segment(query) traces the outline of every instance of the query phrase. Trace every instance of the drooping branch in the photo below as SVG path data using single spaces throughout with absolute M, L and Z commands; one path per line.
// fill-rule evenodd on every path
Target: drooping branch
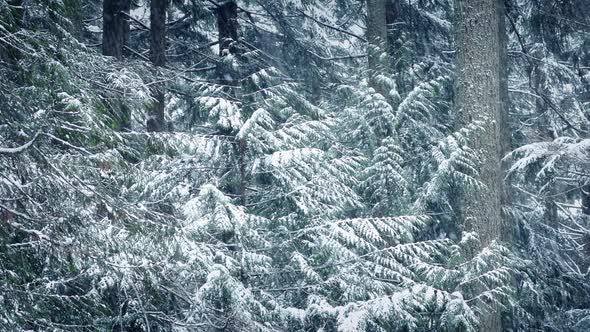
M 36 237 L 41 240 L 50 241 L 50 238 L 45 234 L 37 230 L 27 228 L 22 224 L 11 220 L 11 218 L 3 218 L 4 222 L 11 227 L 20 231 Z M 17 211 L 6 206 L 7 205 L 0 204 L 0 209 L 5 211 L 15 216 L 28 220 L 35 221 L 35 219 L 24 213 Z
M 311 20 L 320 25 L 325 27 L 339 32 L 356 38 L 362 41 L 363 42 L 367 42 L 367 40 L 361 36 L 358 35 L 354 33 L 335 26 L 328 24 L 317 19 L 301 10 L 297 9 L 298 12 L 303 16 Z
M 40 134 L 39 130 L 30 141 L 20 146 L 12 148 L 0 147 L 0 154 L 15 154 L 20 153 L 27 149 L 28 148 L 36 141 Z
M 150 29 L 150 27 L 141 21 L 129 14 L 125 12 L 121 12 L 121 14 L 138 25 L 144 30 L 149 31 Z

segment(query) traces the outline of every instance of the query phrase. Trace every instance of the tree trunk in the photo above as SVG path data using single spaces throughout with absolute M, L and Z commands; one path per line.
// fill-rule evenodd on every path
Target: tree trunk
M 505 0 L 498 0 L 497 9 L 498 13 L 499 53 L 500 110 L 499 125 L 500 132 L 499 153 L 500 158 L 503 158 L 512 151 L 512 133 L 509 116 L 510 104 L 508 90 L 509 65 L 508 62 L 508 36 L 506 28 L 506 17 L 507 9 Z M 514 236 L 514 228 L 507 222 L 508 218 L 503 215 L 502 233 L 500 238 L 505 241 L 511 241 Z M 501 202 L 503 206 L 508 206 L 512 200 L 512 192 L 509 182 L 504 187 L 503 194 L 501 198 Z M 502 164 L 502 174 L 506 176 L 509 166 L 506 162 Z
M 167 0 L 151 0 L 150 5 L 150 59 L 155 67 L 162 67 L 166 65 L 166 58 L 165 54 L 166 46 L 166 13 L 168 2 Z M 162 83 L 153 85 L 152 92 L 152 96 L 154 99 L 147 122 L 147 130 L 153 132 L 163 131 L 166 127 L 164 115 L 165 99 L 165 87 Z
M 388 50 L 387 22 L 386 13 L 386 4 L 387 0 L 366 0 L 367 18 L 366 27 L 367 25 L 366 36 L 368 44 L 369 83 L 376 91 L 386 96 L 388 95 L 387 91 L 382 91 L 375 79 L 377 75 L 387 70 L 388 66 L 388 58 L 387 54 Z
M 503 238 L 504 225 L 502 211 L 505 189 L 501 161 L 501 156 L 504 145 L 501 136 L 504 130 L 503 100 L 502 65 L 502 39 L 500 31 L 498 0 L 455 0 L 456 23 L 455 27 L 456 59 L 456 83 L 455 106 L 458 113 L 458 124 L 460 128 L 474 121 L 480 121 L 483 131 L 478 131 L 473 138 L 473 148 L 480 153 L 479 181 L 484 184 L 485 188 L 467 193 L 461 197 L 462 218 L 461 222 L 466 229 L 475 231 L 479 234 L 482 246 L 487 246 L 493 241 Z M 502 330 L 500 313 L 491 312 L 482 318 L 480 330 L 490 332 Z
M 237 17 L 238 15 L 237 10 L 238 8 L 236 2 L 231 1 L 221 4 L 217 9 L 217 24 L 219 36 L 219 55 L 223 57 L 231 53 L 234 54 L 237 46 L 235 43 L 238 39 L 238 26 Z
M 128 15 L 130 8 L 130 0 L 103 0 L 103 24 L 102 47 L 103 55 L 109 56 L 113 56 L 120 60 L 123 58 L 123 49 L 127 42 L 129 30 L 129 23 L 125 14 L 126 12 Z
M 118 13 L 119 11 L 118 0 L 103 0 L 103 23 L 102 46 L 103 55 L 109 56 L 113 56 L 119 59 L 122 57 L 120 41 L 118 30 L 119 32 L 118 23 Z
M 508 37 L 506 29 L 506 8 L 503 0 L 498 0 L 498 22 L 499 44 L 498 50 L 499 52 L 500 89 L 500 130 L 501 134 L 500 139 L 500 156 L 503 157 L 507 155 L 511 150 L 511 131 L 509 123 L 509 111 L 508 88 L 508 62 L 507 49 Z
M 122 16 L 122 47 L 123 51 L 122 52 L 124 57 L 128 53 L 125 48 L 125 47 L 129 45 L 130 33 L 130 22 L 129 17 L 131 9 L 131 0 L 119 0 L 121 4 L 121 10 L 124 14 Z
M 587 215 L 590 215 L 590 184 L 586 184 L 581 188 L 582 200 L 582 212 Z
M 229 56 L 240 57 L 240 46 L 238 43 L 238 7 L 235 1 L 227 1 L 219 6 L 216 10 L 219 39 L 219 55 L 222 59 Z M 240 198 L 240 203 L 245 206 L 247 204 L 246 189 L 247 180 L 246 167 L 247 142 L 243 139 L 239 139 L 236 146 L 236 152 L 238 159 L 238 172 L 239 182 L 237 190 L 237 194 Z M 221 60 L 217 67 L 217 73 L 221 84 L 226 85 L 226 90 L 228 95 L 238 98 L 235 87 L 240 84 L 240 71 L 235 69 L 232 63 Z
M 405 77 L 404 75 L 406 71 L 407 63 L 400 59 L 403 59 L 402 45 L 402 41 L 400 38 L 401 30 L 398 24 L 399 23 L 405 24 L 402 9 L 401 1 L 397 0 L 391 0 L 386 2 L 386 15 L 387 37 L 387 46 L 389 59 L 397 59 L 391 63 L 391 69 L 396 75 L 396 86 L 398 93 L 403 94 L 407 93 L 410 87 L 403 84 Z
M 128 42 L 130 27 L 128 17 L 130 9 L 130 0 L 103 0 L 103 20 L 102 51 L 104 56 L 112 56 L 121 61 L 124 56 L 124 49 Z M 118 121 L 119 128 L 124 130 L 130 128 L 130 110 L 120 101 L 112 100 L 113 104 L 107 101 L 107 107 L 115 114 Z
M 478 133 L 474 139 L 474 147 L 481 151 L 482 162 L 479 179 L 488 189 L 478 191 L 464 197 L 465 225 L 479 232 L 485 246 L 501 236 L 501 209 L 504 186 L 501 165 L 501 144 L 502 106 L 502 87 L 500 71 L 500 38 L 497 7 L 496 0 L 456 0 L 456 13 L 457 17 L 456 32 L 456 64 L 457 78 L 455 100 L 455 106 L 458 112 L 458 125 L 462 127 L 474 121 L 481 121 L 484 131 Z
M 237 5 L 233 0 L 222 4 L 216 9 L 218 33 L 219 35 L 219 56 L 223 58 L 229 55 L 238 55 L 239 46 L 237 45 L 238 37 L 238 25 L 237 18 L 238 16 Z M 224 61 L 220 61 L 217 67 L 217 73 L 221 84 L 231 86 L 237 86 L 238 82 L 237 73 L 231 64 Z M 228 93 L 233 93 L 233 90 Z
M 396 29 L 395 28 L 395 24 L 400 22 L 402 12 L 400 0 L 391 0 L 386 2 L 386 15 L 386 24 L 387 40 L 388 52 L 391 57 L 395 57 L 397 50 L 395 47 L 395 44 L 397 40 L 397 36 L 393 33 Z

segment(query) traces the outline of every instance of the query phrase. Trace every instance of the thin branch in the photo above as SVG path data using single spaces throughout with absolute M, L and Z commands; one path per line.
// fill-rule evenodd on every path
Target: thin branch
M 6 223 L 10 226 L 18 230 L 28 234 L 36 236 L 38 239 L 50 241 L 49 237 L 43 233 L 37 230 L 29 229 L 20 223 L 9 220 L 9 218 L 3 218 Z M 35 221 L 37 220 L 26 214 L 12 209 L 5 205 L 0 204 L 0 208 L 14 215 L 30 221 Z
M 180 18 L 179 18 L 176 20 L 168 22 L 167 21 L 166 25 L 172 26 L 171 27 L 191 17 L 192 15 L 190 14 L 188 14 L 184 16 Z
M 150 29 L 150 27 L 146 25 L 146 24 L 135 18 L 127 13 L 123 11 L 119 12 L 124 16 L 131 20 L 142 27 L 144 29 L 149 31 Z
M 367 42 L 367 40 L 361 36 L 351 32 L 332 25 L 323 22 L 307 14 L 303 11 L 299 9 L 295 9 L 305 17 L 317 23 L 318 24 L 331 29 L 342 33 L 356 38 L 364 42 Z
M 124 49 L 125 49 L 139 57 L 144 60 L 150 62 L 150 59 L 146 56 L 138 52 L 131 48 L 126 45 L 124 45 Z
M 327 61 L 343 60 L 347 60 L 361 58 L 367 57 L 367 54 L 352 55 L 346 56 L 325 57 L 323 57 L 315 53 L 312 53 L 310 50 L 309 53 L 322 60 Z
M 191 73 L 207 71 L 212 70 L 217 68 L 217 66 L 206 66 L 208 67 L 197 68 L 184 70 L 184 72 L 191 72 Z

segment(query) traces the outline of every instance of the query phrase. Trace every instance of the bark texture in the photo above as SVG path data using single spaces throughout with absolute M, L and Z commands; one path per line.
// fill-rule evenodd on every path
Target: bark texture
M 102 47 L 103 55 L 116 57 L 119 60 L 123 58 L 123 51 L 128 39 L 129 31 L 129 22 L 126 15 L 129 13 L 130 7 L 130 0 L 103 0 L 103 24 Z
M 367 12 L 367 23 L 366 38 L 368 42 L 368 55 L 369 77 L 371 86 L 377 91 L 383 93 L 386 91 L 380 91 L 379 86 L 375 80 L 375 76 L 382 72 L 387 71 L 388 65 L 388 55 L 387 14 L 387 0 L 366 0 Z
M 162 67 L 166 65 L 166 58 L 165 54 L 166 46 L 166 12 L 168 4 L 168 0 L 151 0 L 150 5 L 150 59 L 155 67 Z M 154 100 L 150 111 L 150 115 L 147 122 L 147 131 L 156 132 L 165 130 L 166 126 L 164 115 L 165 99 L 165 88 L 164 84 L 155 84 L 152 90 L 152 96 Z
M 504 186 L 501 164 L 502 128 L 502 91 L 500 63 L 500 39 L 497 4 L 495 0 L 456 0 L 456 13 L 457 17 L 456 32 L 456 64 L 457 76 L 455 106 L 458 112 L 458 125 L 462 127 L 474 121 L 481 121 L 485 130 L 478 133 L 474 140 L 475 148 L 481 151 L 482 161 L 479 180 L 485 184 L 488 188 L 465 196 L 463 201 L 465 226 L 480 232 L 484 246 L 501 236 L 502 226 L 501 209 Z
M 497 8 L 499 45 L 498 49 L 499 55 L 500 109 L 499 126 L 500 130 L 499 153 L 500 158 L 502 158 L 512 151 L 512 133 L 509 116 L 510 104 L 508 90 L 509 67 L 508 58 L 508 38 L 506 21 L 507 9 L 505 0 L 498 0 Z M 507 222 L 508 218 L 503 215 L 502 222 L 501 239 L 505 241 L 511 241 L 514 237 L 515 232 L 514 227 Z M 508 206 L 512 200 L 512 192 L 510 183 L 506 183 L 504 187 L 503 194 L 501 198 L 501 202 L 503 206 Z M 506 175 L 509 167 L 507 163 L 502 163 L 502 175 Z
M 498 50 L 499 54 L 500 94 L 500 98 L 501 102 L 500 107 L 500 130 L 501 134 L 500 141 L 500 154 L 502 158 L 512 150 L 511 137 L 511 131 L 509 121 L 509 109 L 508 86 L 508 58 L 507 51 L 508 37 L 506 29 L 506 6 L 503 0 L 498 0 L 498 4 L 497 8 L 498 12 L 498 23 L 499 45 Z
M 502 82 L 502 40 L 499 4 L 499 0 L 455 0 L 456 28 L 455 32 L 456 52 L 456 82 L 455 107 L 458 113 L 458 125 L 462 127 L 474 121 L 480 121 L 484 130 L 477 133 L 473 140 L 474 148 L 479 151 L 481 164 L 478 180 L 485 185 L 484 189 L 462 195 L 462 204 L 461 221 L 466 229 L 478 231 L 483 247 L 500 238 L 504 236 L 502 208 L 506 193 L 503 178 L 501 156 L 506 145 L 501 136 L 504 131 L 503 99 L 505 86 Z M 480 330 L 488 332 L 502 331 L 501 314 L 492 312 L 482 318 Z

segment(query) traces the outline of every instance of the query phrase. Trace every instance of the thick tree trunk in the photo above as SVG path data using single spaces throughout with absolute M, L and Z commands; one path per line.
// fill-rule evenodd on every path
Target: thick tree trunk
M 125 47 L 129 45 L 130 33 L 130 22 L 129 17 L 131 9 L 131 0 L 119 0 L 121 7 L 121 11 L 124 13 L 121 20 L 122 24 L 122 42 L 123 56 L 126 56 L 128 53 L 125 48 Z
M 387 47 L 389 59 L 401 59 L 402 57 L 401 51 L 400 29 L 396 24 L 400 23 L 404 23 L 404 19 L 402 11 L 401 1 L 397 0 L 386 1 L 386 15 L 387 37 Z M 396 86 L 398 93 L 403 94 L 407 92 L 409 87 L 403 84 L 405 78 L 404 76 L 406 63 L 403 61 L 394 61 L 391 65 L 391 70 L 396 73 Z
M 238 43 L 238 7 L 235 1 L 227 1 L 219 6 L 216 10 L 219 39 L 219 55 L 222 59 L 228 56 L 240 56 L 240 46 Z M 239 182 L 237 194 L 240 198 L 240 204 L 247 205 L 246 188 L 247 181 L 246 166 L 247 142 L 243 139 L 239 139 L 236 148 L 236 153 L 238 157 L 238 170 Z M 236 90 L 232 87 L 237 87 L 240 83 L 240 73 L 230 62 L 222 61 L 218 64 L 217 73 L 221 84 L 226 85 L 227 94 L 236 97 Z
M 166 65 L 166 58 L 165 54 L 166 46 L 166 13 L 168 0 L 151 0 L 150 5 L 150 59 L 155 67 L 162 67 Z M 166 127 L 164 115 L 165 99 L 165 88 L 164 84 L 155 84 L 152 90 L 152 95 L 154 101 L 151 107 L 150 114 L 147 123 L 147 130 L 153 132 L 163 131 Z
M 232 1 L 228 1 L 220 5 L 217 9 L 217 24 L 219 36 L 219 55 L 223 57 L 229 54 L 235 54 L 237 45 L 234 44 L 238 39 L 238 24 L 237 19 L 238 15 L 237 10 L 238 8 L 236 2 Z
M 103 55 L 109 56 L 113 56 L 120 59 L 122 56 L 119 34 L 118 24 L 118 13 L 119 11 L 118 0 L 103 0 L 103 23 L 102 46 Z
M 104 56 L 113 56 L 119 60 L 123 60 L 125 46 L 128 45 L 129 31 L 130 29 L 128 17 L 130 9 L 130 0 L 103 0 L 103 20 L 102 51 Z M 116 115 L 120 129 L 128 129 L 130 126 L 130 112 L 124 103 L 113 100 L 114 104 L 107 103 L 109 107 Z
M 387 0 L 366 0 L 367 18 L 367 23 L 366 38 L 368 42 L 368 53 L 369 81 L 371 86 L 378 92 L 387 95 L 387 91 L 380 91 L 379 84 L 375 81 L 375 77 L 382 72 L 387 71 L 388 65 L 388 44 L 387 27 L 386 6 Z
M 126 12 L 128 15 L 130 8 L 130 0 L 103 0 L 103 28 L 102 47 L 103 55 L 109 56 L 113 56 L 119 59 L 123 59 L 123 49 L 127 42 L 129 31 L 129 23 L 125 14 Z
M 402 15 L 401 2 L 398 0 L 390 0 L 385 3 L 386 9 L 386 25 L 388 53 L 389 53 L 390 57 L 395 57 L 397 50 L 395 46 L 398 36 L 394 32 L 396 29 L 395 24 L 400 22 L 402 17 L 400 16 Z
M 237 43 L 238 39 L 238 9 L 237 4 L 233 1 L 229 1 L 222 4 L 216 9 L 217 21 L 217 25 L 219 37 L 219 56 L 223 58 L 229 55 L 238 55 L 239 47 Z M 231 64 L 225 61 L 220 61 L 217 67 L 217 73 L 221 84 L 231 86 L 237 86 L 238 82 L 238 73 L 236 72 Z M 232 94 L 233 90 L 228 92 Z
M 165 52 L 166 46 L 166 13 L 168 2 L 168 0 L 151 0 L 150 5 L 150 59 L 155 66 L 165 66 L 166 62 Z
M 508 37 L 506 29 L 506 8 L 503 0 L 498 0 L 498 22 L 499 44 L 498 50 L 499 52 L 499 68 L 500 76 L 499 80 L 500 84 L 500 130 L 501 134 L 500 139 L 500 154 L 502 158 L 511 151 L 511 131 L 509 123 L 509 111 L 508 88 L 508 62 L 507 49 Z
M 484 131 L 478 131 L 473 139 L 473 148 L 480 152 L 481 165 L 478 180 L 485 185 L 483 189 L 467 193 L 462 197 L 462 223 L 466 229 L 478 232 L 482 246 L 487 246 L 493 241 L 504 237 L 504 227 L 502 209 L 505 191 L 501 161 L 501 156 L 506 144 L 501 140 L 505 118 L 502 113 L 503 107 L 502 58 L 501 53 L 502 41 L 499 18 L 498 0 L 455 0 L 456 28 L 455 42 L 456 46 L 456 83 L 455 106 L 458 113 L 458 126 L 462 127 L 474 121 L 480 121 Z M 488 332 L 502 331 L 500 314 L 491 312 L 482 318 L 480 330 Z
M 500 97 L 500 114 L 499 127 L 500 131 L 499 154 L 502 158 L 512 151 L 512 132 L 510 124 L 509 114 L 510 106 L 508 90 L 509 65 L 508 62 L 508 36 L 506 28 L 506 16 L 507 10 L 505 0 L 498 0 L 497 10 L 498 22 L 499 44 L 498 51 L 499 51 Z M 514 228 L 507 222 L 508 218 L 503 215 L 502 233 L 500 238 L 505 241 L 511 241 L 514 236 Z M 501 199 L 502 206 L 508 206 L 512 200 L 512 192 L 509 182 L 504 187 L 503 195 Z M 507 174 L 508 167 L 508 163 L 502 163 L 502 168 L 503 176 Z
M 478 133 L 474 140 L 475 148 L 481 151 L 482 162 L 479 179 L 488 188 L 464 196 L 465 225 L 479 232 L 484 246 L 501 237 L 501 210 L 504 187 L 501 164 L 501 149 L 502 99 L 502 87 L 500 75 L 500 38 L 497 7 L 496 0 L 456 0 L 456 13 L 457 17 L 456 32 L 456 66 L 457 76 L 455 106 L 458 112 L 459 128 L 475 121 L 481 121 L 485 131 Z

